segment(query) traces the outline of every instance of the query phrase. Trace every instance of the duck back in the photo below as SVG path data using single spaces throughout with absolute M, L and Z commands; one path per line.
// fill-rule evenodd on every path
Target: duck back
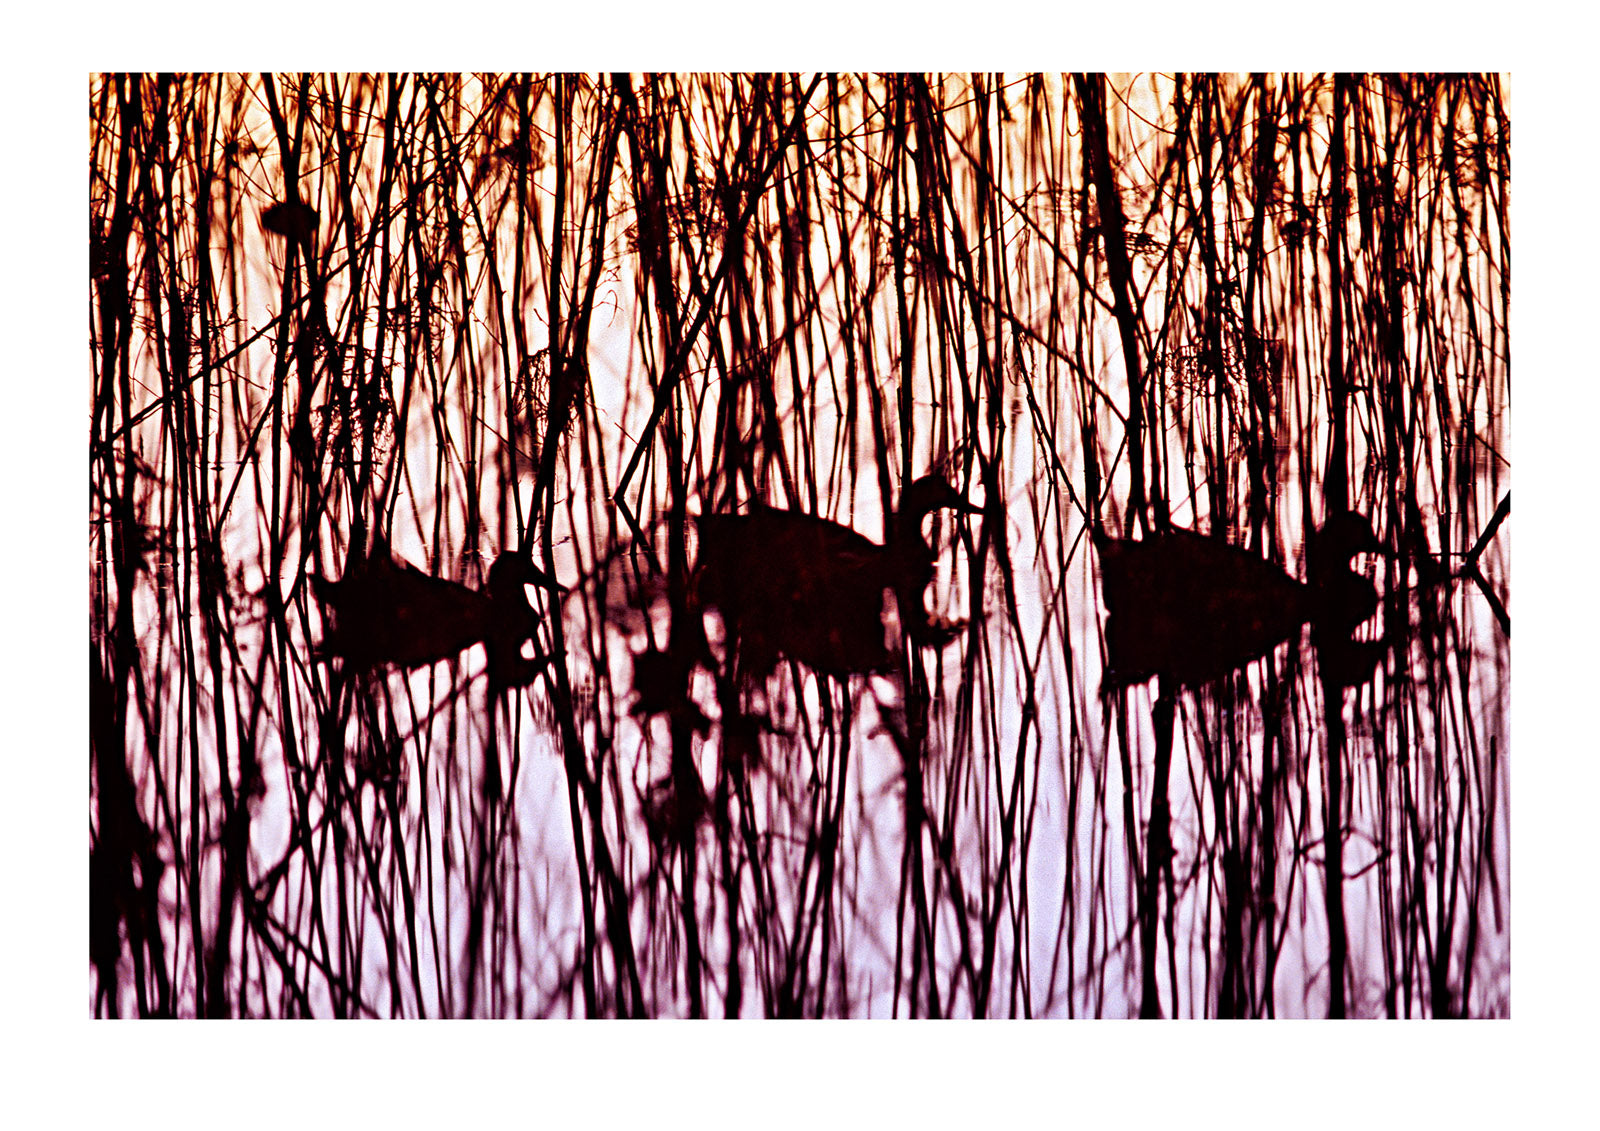
M 1173 530 L 1139 541 L 1104 539 L 1099 540 L 1100 572 L 1106 607 L 1107 687 L 1139 684 L 1158 674 L 1187 686 L 1199 686 L 1258 659 L 1295 635 L 1313 613 L 1311 590 L 1259 556 L 1189 531 Z

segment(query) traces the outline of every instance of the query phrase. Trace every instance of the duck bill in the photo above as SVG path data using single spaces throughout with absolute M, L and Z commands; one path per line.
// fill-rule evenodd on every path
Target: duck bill
M 498 566 L 502 560 L 514 565 L 518 575 L 525 584 L 532 584 L 557 594 L 564 594 L 567 589 L 534 565 L 532 559 L 532 546 L 528 545 L 515 550 L 506 551 L 495 561 Z
M 527 566 L 527 577 L 529 582 L 557 594 L 564 594 L 567 589 L 530 562 Z

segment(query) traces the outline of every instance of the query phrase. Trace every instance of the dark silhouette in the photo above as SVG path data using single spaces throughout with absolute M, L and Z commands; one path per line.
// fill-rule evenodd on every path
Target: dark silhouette
M 1309 541 L 1306 582 L 1302 583 L 1259 556 L 1185 529 L 1166 530 L 1141 541 L 1111 539 L 1098 526 L 1094 533 L 1108 618 L 1106 626 L 1107 669 L 1101 683 L 1103 695 L 1159 677 L 1157 699 L 1151 712 L 1156 741 L 1150 816 L 1139 901 L 1141 952 L 1141 1018 L 1161 1016 L 1157 974 L 1159 887 L 1165 876 L 1170 907 L 1175 900 L 1168 791 L 1177 697 L 1182 687 L 1199 688 L 1263 656 L 1310 622 L 1326 688 L 1362 682 L 1382 654 L 1383 645 L 1354 641 L 1351 634 L 1379 608 L 1373 584 L 1348 567 L 1353 554 L 1384 551 L 1364 516 L 1348 512 L 1334 515 Z
M 318 229 L 318 214 L 313 208 L 297 200 L 286 200 L 272 205 L 262 211 L 260 218 L 262 227 L 268 231 L 294 240 L 310 236 Z
M 895 667 L 895 653 L 886 642 L 883 620 L 885 590 L 894 591 L 901 625 L 915 642 L 937 646 L 953 638 L 953 628 L 931 622 L 923 605 L 924 591 L 933 578 L 935 556 L 922 535 L 921 522 L 933 509 L 948 508 L 967 513 L 982 513 L 939 477 L 927 476 L 914 481 L 904 492 L 899 510 L 889 518 L 887 544 L 879 545 L 843 525 L 808 514 L 755 505 L 744 515 L 703 515 L 698 522 L 700 540 L 697 593 L 700 605 L 720 611 L 740 670 L 756 677 L 770 672 L 781 656 L 798 661 L 819 673 L 843 679 L 854 673 L 887 672 Z
M 369 557 L 352 559 L 340 581 L 312 576 L 313 588 L 332 614 L 332 626 L 324 640 L 323 653 L 342 659 L 351 670 L 362 671 L 384 666 L 415 668 L 451 658 L 481 641 L 487 647 L 491 691 L 527 685 L 554 659 L 537 651 L 532 659 L 522 656 L 523 645 L 535 635 L 539 617 L 527 599 L 525 583 L 557 588 L 520 552 L 503 553 L 494 561 L 482 590 L 436 577 L 394 560 L 382 542 Z
M 655 648 L 653 642 L 643 651 L 632 656 L 634 698 L 628 712 L 635 718 L 645 719 L 658 714 L 674 718 L 681 716 L 686 719 L 693 731 L 703 734 L 709 730 L 710 721 L 683 690 L 687 678 L 681 666 L 675 663 L 670 655 Z
M 139 811 L 137 786 L 131 775 L 117 721 L 117 689 L 97 650 L 91 648 L 89 714 L 91 745 L 91 769 L 96 818 L 89 859 L 89 955 L 97 975 L 96 1002 L 111 1018 L 120 1016 L 121 963 L 124 933 L 135 974 L 133 979 L 140 1016 L 170 1015 L 171 1005 L 162 932 L 161 877 L 167 869 L 160 852 L 160 840 Z M 147 994 L 144 973 L 151 972 L 158 988 L 153 1002 Z
M 1188 530 L 1165 531 L 1139 542 L 1096 535 L 1102 587 L 1109 618 L 1106 625 L 1107 667 L 1102 686 L 1108 691 L 1162 677 L 1164 690 L 1200 686 L 1240 668 L 1295 636 L 1302 625 L 1311 622 L 1319 651 L 1335 651 L 1341 685 L 1359 681 L 1358 670 L 1365 658 L 1378 659 L 1374 646 L 1350 640 L 1351 634 L 1379 608 L 1374 585 L 1348 567 L 1356 553 L 1385 551 L 1365 517 L 1349 511 L 1332 517 L 1313 537 L 1308 548 L 1308 581 L 1302 583 L 1259 556 Z

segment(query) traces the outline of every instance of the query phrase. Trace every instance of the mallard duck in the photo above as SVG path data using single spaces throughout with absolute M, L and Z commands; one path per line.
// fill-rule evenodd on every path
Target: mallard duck
M 1308 580 L 1303 583 L 1257 555 L 1188 530 L 1172 529 L 1138 541 L 1096 536 L 1102 590 L 1109 617 L 1106 624 L 1107 668 L 1102 685 L 1108 689 L 1140 684 L 1157 675 L 1177 686 L 1198 687 L 1250 663 L 1296 635 L 1303 624 L 1312 623 L 1320 639 L 1351 646 L 1350 635 L 1378 609 L 1379 600 L 1373 584 L 1348 566 L 1356 553 L 1385 551 L 1365 517 L 1351 511 L 1333 516 L 1314 535 L 1308 548 Z
M 696 590 L 699 605 L 718 609 L 743 670 L 756 676 L 769 672 L 781 656 L 798 661 L 818 673 L 843 679 L 852 674 L 890 671 L 896 666 L 895 654 L 884 638 L 885 591 L 894 592 L 901 624 L 914 641 L 934 646 L 948 641 L 955 632 L 931 621 L 923 605 L 924 591 L 934 576 L 935 556 L 922 534 L 921 521 L 934 509 L 947 508 L 964 513 L 982 513 L 941 478 L 928 475 L 909 484 L 887 526 L 888 540 L 883 546 L 838 523 L 808 514 L 754 504 L 746 514 L 711 514 L 698 519 L 699 543 Z
M 386 544 L 380 543 L 371 555 L 354 558 L 339 581 L 312 575 L 313 588 L 331 613 L 331 625 L 321 648 L 326 656 L 342 659 L 350 669 L 361 671 L 389 665 L 408 670 L 451 658 L 480 642 L 487 646 L 489 683 L 494 690 L 527 685 L 550 663 L 551 656 L 522 657 L 522 647 L 536 632 L 539 617 L 528 601 L 524 584 L 554 585 L 519 552 L 505 552 L 494 561 L 482 590 L 433 576 L 393 559 Z

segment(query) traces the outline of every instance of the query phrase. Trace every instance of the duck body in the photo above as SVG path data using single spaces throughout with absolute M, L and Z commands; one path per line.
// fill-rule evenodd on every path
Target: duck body
M 782 656 L 802 663 L 820 674 L 843 678 L 851 674 L 892 672 L 898 662 L 885 627 L 886 593 L 894 592 L 902 625 L 917 640 L 935 643 L 921 599 L 934 574 L 934 555 L 920 534 L 920 521 L 938 505 L 976 511 L 941 479 L 926 476 L 907 489 L 902 511 L 891 518 L 889 542 L 881 546 L 846 526 L 812 515 L 754 504 L 746 514 L 707 514 L 698 520 L 700 543 L 696 588 L 699 604 L 719 610 L 744 671 L 766 675 Z
M 1332 519 L 1317 536 L 1308 559 L 1309 581 L 1301 582 L 1255 554 L 1185 529 L 1163 531 L 1141 541 L 1097 537 L 1102 589 L 1109 616 L 1106 625 L 1107 668 L 1103 684 L 1108 689 L 1138 685 L 1157 675 L 1180 686 L 1198 687 L 1241 668 L 1297 636 L 1302 626 L 1311 622 L 1326 639 L 1344 641 L 1378 609 L 1378 597 L 1370 581 L 1347 567 L 1351 554 L 1382 550 L 1365 519 L 1353 514 Z
M 409 670 L 450 659 L 479 642 L 488 646 L 490 683 L 499 687 L 525 685 L 548 661 L 526 659 L 521 655 L 522 645 L 537 631 L 537 615 L 527 599 L 524 582 L 544 580 L 518 553 L 502 554 L 491 567 L 486 585 L 481 590 L 433 576 L 405 563 L 397 563 L 385 549 L 353 564 L 338 581 L 312 576 L 313 587 L 333 616 L 322 650 L 357 672 L 388 666 Z
M 837 523 L 800 513 L 758 506 L 745 515 L 712 515 L 702 519 L 699 594 L 705 604 L 717 608 L 737 644 L 741 662 L 752 672 L 766 674 L 782 656 L 796 660 L 822 674 L 844 677 L 853 672 L 884 672 L 894 667 L 894 655 L 886 643 L 883 616 L 885 590 L 892 587 L 890 561 L 884 547 Z

